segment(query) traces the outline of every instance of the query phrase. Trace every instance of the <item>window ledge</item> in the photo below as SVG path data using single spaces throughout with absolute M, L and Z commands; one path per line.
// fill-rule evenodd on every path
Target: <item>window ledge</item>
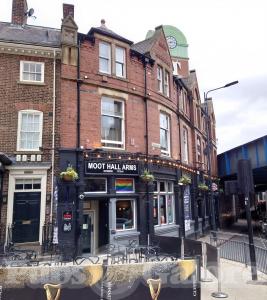
M 157 94 L 165 98 L 166 100 L 171 101 L 171 99 L 172 101 L 171 96 L 167 96 L 159 91 L 157 91 Z
M 18 84 L 24 85 L 28 85 L 41 86 L 46 86 L 46 84 L 42 82 L 27 81 L 17 81 Z
M 114 233 L 114 238 L 115 240 L 119 240 L 127 238 L 136 237 L 134 236 L 139 236 L 140 234 L 140 232 L 135 229 L 131 229 L 133 230 L 120 231 L 116 231 L 115 235 Z
M 157 226 L 153 227 L 155 228 L 155 233 L 160 234 L 170 233 L 175 231 L 178 232 L 179 226 L 178 224 L 168 224 L 166 225 Z
M 24 154 L 43 154 L 43 151 L 34 150 L 30 151 L 32 150 L 18 150 L 14 151 L 15 156 L 17 154 L 23 155 Z
M 100 72 L 98 72 L 98 75 L 102 76 L 103 81 L 108 81 L 106 80 L 105 80 L 105 76 L 108 80 L 110 78 L 120 80 L 125 82 L 129 82 L 129 80 L 125 77 L 120 77 L 113 74 L 104 73 Z

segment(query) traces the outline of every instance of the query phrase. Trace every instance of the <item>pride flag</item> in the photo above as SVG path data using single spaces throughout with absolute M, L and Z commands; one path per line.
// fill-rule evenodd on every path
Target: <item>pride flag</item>
M 132 192 L 134 191 L 133 180 L 134 179 L 130 179 L 126 178 L 127 179 L 116 179 L 115 186 L 116 192 Z

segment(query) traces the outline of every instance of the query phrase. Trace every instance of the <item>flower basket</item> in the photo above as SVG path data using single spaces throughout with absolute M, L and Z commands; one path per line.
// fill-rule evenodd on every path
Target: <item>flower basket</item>
M 69 182 L 74 181 L 78 179 L 78 175 L 76 171 L 75 171 L 73 167 L 69 166 L 70 167 L 67 167 L 66 171 L 61 172 L 60 174 L 60 178 L 64 181 L 65 181 Z
M 148 182 L 153 182 L 154 180 L 154 175 L 150 173 L 147 169 L 145 169 L 143 174 L 140 176 L 143 181 Z
M 209 189 L 209 187 L 205 184 L 203 183 L 199 183 L 198 185 L 198 189 L 202 191 L 208 191 Z
M 183 175 L 179 180 L 178 184 L 179 183 L 180 184 L 187 185 L 191 184 L 191 178 L 185 175 Z

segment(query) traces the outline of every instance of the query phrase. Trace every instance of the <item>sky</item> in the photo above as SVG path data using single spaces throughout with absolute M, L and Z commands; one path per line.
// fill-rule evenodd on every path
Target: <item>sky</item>
M 201 96 L 208 90 L 222 86 L 229 82 L 238 80 L 239 84 L 213 92 L 209 94 L 213 99 L 217 125 L 217 140 L 218 154 L 267 134 L 267 19 L 266 15 L 267 7 L 267 0 L 167 0 L 161 1 L 157 0 L 97 0 L 93 1 L 87 0 L 28 0 L 28 8 L 34 8 L 36 19 L 32 18 L 27 22 L 30 24 L 51 27 L 60 28 L 62 16 L 62 3 L 75 4 L 75 20 L 81 33 L 87 33 L 91 27 L 100 26 L 100 20 L 104 18 L 108 28 L 130 40 L 137 42 L 144 39 L 147 31 L 161 25 L 173 25 L 180 29 L 186 36 L 189 46 L 190 69 L 196 69 Z M 0 13 L 0 21 L 10 22 L 12 0 L 1 0 Z

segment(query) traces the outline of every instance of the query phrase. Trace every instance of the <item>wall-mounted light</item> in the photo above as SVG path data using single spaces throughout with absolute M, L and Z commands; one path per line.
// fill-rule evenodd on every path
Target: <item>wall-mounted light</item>
M 7 203 L 8 196 L 5 194 L 3 194 L 2 197 L 2 203 Z

